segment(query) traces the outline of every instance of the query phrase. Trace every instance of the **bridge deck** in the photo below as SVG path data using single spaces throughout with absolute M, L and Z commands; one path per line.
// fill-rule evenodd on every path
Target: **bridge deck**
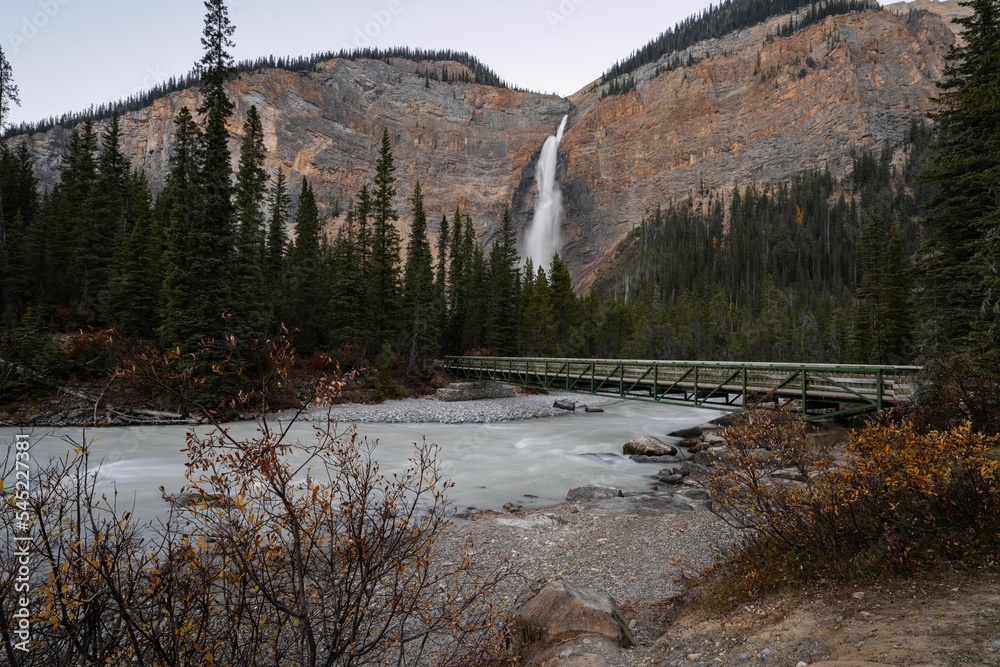
M 613 394 L 622 398 L 723 409 L 738 409 L 745 405 L 798 401 L 802 414 L 811 419 L 847 414 L 910 403 L 922 368 L 914 366 L 889 366 L 810 364 L 779 364 L 744 362 L 715 362 L 485 357 L 447 357 L 444 368 L 458 378 L 496 381 L 530 387 L 596 394 Z

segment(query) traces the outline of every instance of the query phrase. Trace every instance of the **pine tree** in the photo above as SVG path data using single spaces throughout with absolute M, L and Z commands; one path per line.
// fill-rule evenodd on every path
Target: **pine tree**
M 158 309 L 162 276 L 160 272 L 160 235 L 154 224 L 152 205 L 152 197 L 145 174 L 134 170 L 129 179 L 127 190 L 127 225 L 120 226 L 115 243 L 115 251 L 107 296 L 107 309 L 112 320 L 121 326 L 125 332 L 133 336 L 152 337 L 159 326 Z
M 263 269 L 263 279 L 266 286 L 266 292 L 271 295 L 280 285 L 282 270 L 287 243 L 285 226 L 288 218 L 289 198 L 287 191 L 285 174 L 279 168 L 269 199 L 270 216 L 269 220 Z
M 201 285 L 206 292 L 202 295 L 204 314 L 213 324 L 206 333 L 221 333 L 222 316 L 234 309 L 237 277 L 234 259 L 235 247 L 235 228 L 231 158 L 227 123 L 235 107 L 226 94 L 225 82 L 236 72 L 228 49 L 234 46 L 232 39 L 234 28 L 230 23 L 225 0 L 205 0 L 206 11 L 202 41 L 204 55 L 196 65 L 201 77 L 202 104 L 198 110 L 204 117 L 203 141 L 204 145 L 201 174 L 203 195 L 200 209 L 194 220 L 199 223 L 199 246 L 194 247 L 189 265 L 202 274 Z
M 578 345 L 575 339 L 577 331 L 578 311 L 578 300 L 572 288 L 572 280 L 567 267 L 557 253 L 553 258 L 549 273 L 549 277 L 555 332 L 556 354 L 561 357 L 572 356 L 577 353 Z
M 462 335 L 464 330 L 465 314 L 465 306 L 462 293 L 465 288 L 465 256 L 463 250 L 463 231 L 461 211 L 457 207 L 453 219 L 451 238 L 449 280 L 447 299 L 448 303 L 448 322 L 445 335 L 445 349 L 451 353 L 462 353 Z
M 551 356 L 555 349 L 555 330 L 550 289 L 544 269 L 539 266 L 533 276 L 534 267 L 530 259 L 526 263 L 523 296 L 523 311 L 520 330 L 520 353 L 529 356 Z
M 435 286 L 438 302 L 438 329 L 441 339 L 440 349 L 446 349 L 446 336 L 448 321 L 448 273 L 447 269 L 448 261 L 449 233 L 448 220 L 446 215 L 442 215 L 438 237 L 437 252 L 437 263 L 435 279 Z
M 939 188 L 932 200 L 926 225 L 930 233 L 923 251 L 922 271 L 923 275 L 922 308 L 925 325 L 924 344 L 929 350 L 945 350 L 966 346 L 990 345 L 998 340 L 990 332 L 996 332 L 997 313 L 988 303 L 992 258 L 987 256 L 1000 223 L 998 185 L 1000 181 L 1000 127 L 996 120 L 1000 115 L 1000 3 L 995 0 L 971 0 L 965 4 L 975 11 L 971 16 L 955 20 L 963 27 L 963 41 L 952 48 L 940 87 L 943 91 L 937 100 L 940 109 L 934 114 L 936 158 L 925 177 Z
M 520 301 L 519 258 L 516 247 L 516 240 L 509 211 L 505 206 L 500 231 L 491 248 L 489 262 L 488 325 L 486 331 L 486 343 L 493 354 L 511 356 L 516 353 L 520 315 Z
M 129 171 L 127 159 L 122 152 L 120 145 L 121 130 L 118 116 L 114 115 L 103 135 L 97 175 L 89 204 L 91 216 L 89 224 L 79 230 L 78 239 L 77 269 L 82 288 L 81 305 L 89 310 L 96 309 L 98 297 L 103 297 L 109 281 L 115 240 L 123 237 L 128 227 L 126 207 Z
M 431 253 L 427 235 L 427 223 L 419 181 L 415 186 L 411 200 L 413 220 L 404 273 L 403 288 L 407 328 L 406 332 L 409 342 L 409 367 L 415 371 L 423 368 L 428 360 L 436 356 L 439 348 L 438 307 L 439 300 L 435 288 Z
M 11 104 L 20 105 L 19 91 L 17 86 L 14 82 L 12 68 L 0 46 L 0 135 L 7 127 L 7 118 Z M 0 189 L 0 246 L 7 243 L 7 230 L 4 211 L 3 193 Z M 5 176 L 0 173 L 0 180 Z M 1 169 L 6 165 L 0 165 Z
M 357 238 L 358 234 L 356 208 L 353 201 L 348 204 L 344 226 L 339 230 L 332 249 L 331 285 L 327 327 L 329 331 L 329 338 L 333 348 L 345 352 L 350 348 L 360 352 L 367 333 L 366 290 L 367 284 L 364 279 L 361 264 L 361 255 Z
M 51 267 L 55 270 L 52 280 L 54 301 L 64 305 L 79 305 L 91 282 L 88 278 L 86 261 L 89 244 L 81 245 L 80 238 L 87 238 L 95 227 L 93 211 L 91 207 L 97 174 L 95 156 L 97 145 L 92 123 L 86 120 L 81 131 L 78 127 L 71 138 L 70 147 L 63 164 L 54 220 L 50 221 L 52 225 Z
M 381 350 L 386 343 L 396 345 L 396 335 L 400 329 L 402 298 L 400 282 L 400 235 L 394 224 L 397 214 L 394 207 L 395 191 L 395 167 L 387 128 L 382 135 L 379 157 L 375 167 L 374 191 L 371 202 L 372 232 L 370 290 L 370 300 L 372 316 L 372 341 L 375 345 L 374 349 Z
M 235 192 L 236 219 L 238 223 L 237 254 L 240 277 L 240 299 L 249 309 L 258 310 L 263 300 L 266 237 L 263 208 L 268 177 L 264 167 L 266 154 L 262 125 L 256 107 L 251 105 L 243 126 L 244 136 L 241 147 Z M 262 315 L 258 312 L 249 318 L 253 326 L 259 326 Z
M 207 305 L 213 302 L 212 296 L 204 291 L 215 283 L 205 278 L 203 267 L 191 264 L 192 259 L 200 257 L 204 234 L 199 218 L 204 197 L 204 185 L 202 179 L 202 136 L 189 110 L 183 106 L 175 121 L 175 132 L 172 146 L 171 167 L 165 187 L 158 203 L 164 217 L 163 286 L 161 308 L 161 337 L 166 344 L 191 346 L 212 333 L 216 328 L 213 309 Z
M 295 240 L 288 252 L 287 267 L 286 324 L 297 328 L 296 347 L 307 354 L 313 352 L 322 341 L 323 328 L 326 318 L 321 280 L 323 279 L 319 215 L 313 190 L 304 176 L 295 221 Z

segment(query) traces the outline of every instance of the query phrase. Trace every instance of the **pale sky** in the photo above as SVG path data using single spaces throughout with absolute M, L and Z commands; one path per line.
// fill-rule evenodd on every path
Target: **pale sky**
M 472 53 L 510 83 L 536 91 L 568 95 L 584 87 L 608 67 L 685 18 L 709 6 L 705 0 L 383 0 L 229 0 L 230 16 L 236 28 L 234 57 L 239 60 L 269 55 L 302 55 L 354 46 L 446 48 Z M 1 0 L 0 5 L 0 41 L 19 87 L 22 105 L 11 109 L 8 122 L 32 121 L 120 99 L 169 78 L 187 73 L 201 54 L 200 40 L 204 13 L 202 0 Z

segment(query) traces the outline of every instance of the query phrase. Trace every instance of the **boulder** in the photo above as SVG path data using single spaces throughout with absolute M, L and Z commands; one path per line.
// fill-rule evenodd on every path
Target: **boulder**
M 553 407 L 569 411 L 576 411 L 576 402 L 568 399 L 558 399 L 553 403 Z
M 623 447 L 623 453 L 627 455 L 639 455 L 652 456 L 677 455 L 678 451 L 676 447 L 668 444 L 652 436 L 645 435 L 638 436 L 627 442 Z
M 437 390 L 437 398 L 442 401 L 453 402 L 490 399 L 509 398 L 515 395 L 513 386 L 492 382 L 457 382 Z
M 547 582 L 515 610 L 513 620 L 515 635 L 524 646 L 548 647 L 580 637 L 591 636 L 603 637 L 625 648 L 635 646 L 635 640 L 614 599 L 597 591 L 577 586 L 567 581 L 558 579 Z
M 711 430 L 715 430 L 721 427 L 712 424 L 705 424 L 676 430 L 668 434 L 668 437 L 674 437 L 683 439 L 696 438 Z
M 633 455 L 628 458 L 637 463 L 651 463 L 662 464 L 679 463 L 684 460 L 679 456 L 673 456 L 669 455 L 659 456 Z
M 604 409 L 602 407 L 584 406 L 585 413 L 604 413 Z
M 623 490 L 615 488 L 592 484 L 570 489 L 566 497 L 566 501 L 585 501 L 616 497 L 624 497 Z
M 662 483 L 672 485 L 678 485 L 684 482 L 684 474 L 679 473 L 666 472 L 662 471 L 657 476 L 657 480 Z

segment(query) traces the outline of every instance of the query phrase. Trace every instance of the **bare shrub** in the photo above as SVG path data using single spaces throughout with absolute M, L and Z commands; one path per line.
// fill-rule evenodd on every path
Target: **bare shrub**
M 237 438 L 219 424 L 209 435 L 187 434 L 188 487 L 175 497 L 165 519 L 140 521 L 96 488 L 98 471 L 89 462 L 87 441 L 77 443 L 72 454 L 33 473 L 39 488 L 31 497 L 33 578 L 30 599 L 34 645 L 29 653 L 13 652 L 10 618 L 21 594 L 15 590 L 14 526 L 17 507 L 7 500 L 0 509 L 0 631 L 11 665 L 252 665 L 484 664 L 505 656 L 505 619 L 498 587 L 510 571 L 505 562 L 478 562 L 471 547 L 441 563 L 431 559 L 433 547 L 450 528 L 449 483 L 441 479 L 435 445 L 416 445 L 406 467 L 391 474 L 381 473 L 374 445 L 331 422 L 317 426 L 310 442 L 293 441 L 288 434 L 295 420 L 274 425 L 261 416 L 256 437 Z M 267 406 L 267 386 L 280 382 L 266 368 L 260 373 L 262 393 L 246 400 Z M 330 400 L 344 384 L 340 377 L 316 386 L 313 396 Z M 276 344 L 271 350 L 275 370 L 285 367 L 291 349 Z

